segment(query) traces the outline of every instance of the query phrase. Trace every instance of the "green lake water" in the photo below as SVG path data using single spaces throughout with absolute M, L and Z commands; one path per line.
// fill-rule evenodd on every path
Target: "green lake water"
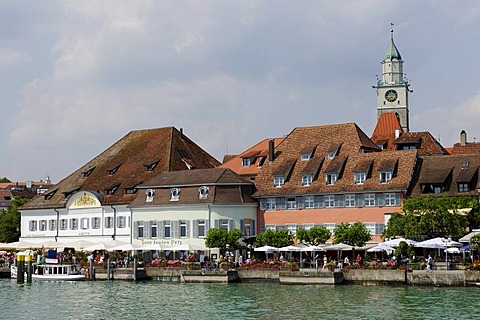
M 18 285 L 15 280 L 0 279 L 0 319 L 183 319 L 480 319 L 480 288 L 417 287 L 405 286 L 369 286 L 351 285 L 331 286 L 309 285 L 281 285 L 277 283 L 217 284 L 188 284 L 153 281 L 132 283 L 120 281 L 104 282 L 36 282 L 30 284 Z

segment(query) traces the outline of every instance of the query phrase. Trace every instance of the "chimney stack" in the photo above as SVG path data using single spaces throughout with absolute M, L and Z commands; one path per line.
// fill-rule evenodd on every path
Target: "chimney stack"
M 269 162 L 272 162 L 274 159 L 274 149 L 275 145 L 274 143 L 274 139 L 271 139 L 269 142 Z
M 460 134 L 460 142 L 461 146 L 466 146 L 467 142 L 467 135 L 465 131 L 466 130 L 462 130 Z
M 395 139 L 398 139 L 400 136 L 400 130 L 399 129 L 395 129 Z

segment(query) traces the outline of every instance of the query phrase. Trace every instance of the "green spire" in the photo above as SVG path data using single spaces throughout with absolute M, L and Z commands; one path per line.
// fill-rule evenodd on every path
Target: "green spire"
M 388 48 L 383 61 L 396 59 L 398 60 L 402 60 L 400 53 L 394 43 L 393 36 L 393 23 L 390 25 L 392 26 L 391 33 L 391 42 Z

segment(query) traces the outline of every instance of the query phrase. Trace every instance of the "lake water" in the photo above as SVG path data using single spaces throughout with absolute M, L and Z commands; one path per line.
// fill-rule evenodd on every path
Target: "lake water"
M 189 284 L 153 281 L 132 283 L 120 281 L 104 282 L 35 282 L 31 284 L 18 285 L 15 280 L 0 279 L 0 319 L 154 319 L 480 319 L 480 288 L 454 288 L 395 286 L 368 286 L 352 285 L 330 286 L 308 285 L 281 285 L 276 283 L 216 284 Z

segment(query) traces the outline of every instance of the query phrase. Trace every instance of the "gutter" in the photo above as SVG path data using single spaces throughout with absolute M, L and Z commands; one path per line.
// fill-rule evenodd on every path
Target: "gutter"
M 56 212 L 57 219 L 56 226 L 56 231 L 55 242 L 59 241 L 57 240 L 59 235 L 59 214 L 60 214 L 58 210 L 55 208 L 52 209 Z
M 115 240 L 116 234 L 116 229 L 117 225 L 116 222 L 117 222 L 116 218 L 116 214 L 117 212 L 113 205 L 111 205 L 109 206 L 113 209 L 114 215 L 114 220 L 113 222 L 114 232 L 112 236 L 112 240 Z

